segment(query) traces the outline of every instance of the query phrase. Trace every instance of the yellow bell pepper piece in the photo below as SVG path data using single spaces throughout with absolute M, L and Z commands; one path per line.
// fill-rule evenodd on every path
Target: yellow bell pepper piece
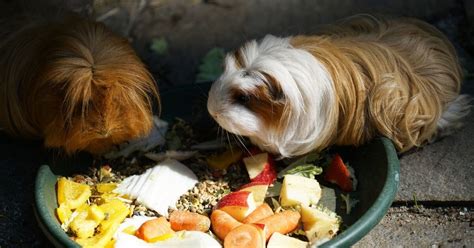
M 102 232 L 109 228 L 115 224 L 119 224 L 127 217 L 130 212 L 130 211 L 126 204 L 125 204 L 121 201 L 117 199 L 114 199 L 109 202 L 103 204 L 98 207 L 104 212 L 107 217 L 101 223 L 99 227 L 99 231 Z
M 101 183 L 96 185 L 96 188 L 99 193 L 108 193 L 113 191 L 117 186 L 117 184 L 115 183 Z
M 57 185 L 58 189 L 57 190 L 57 197 L 59 205 L 63 204 L 70 209 L 76 209 L 87 201 L 91 195 L 91 188 L 87 185 L 74 182 L 63 177 L 58 179 Z
M 98 228 L 99 233 L 89 238 L 80 238 L 76 239 L 77 243 L 84 247 L 97 248 L 107 247 L 112 241 L 113 236 L 119 226 L 126 218 L 130 211 L 126 204 L 116 199 L 103 204 L 97 207 L 103 212 L 106 217 L 100 224 Z
M 212 168 L 215 169 L 219 169 L 221 170 L 226 169 L 233 163 L 237 162 L 242 156 L 242 151 L 236 148 L 234 149 L 229 149 L 224 152 L 220 154 L 210 156 L 207 160 L 208 165 Z
M 58 217 L 59 221 L 60 219 L 61 224 L 63 224 L 67 222 L 71 216 L 72 212 L 66 205 L 67 204 L 60 204 L 58 208 L 56 209 L 56 213 Z

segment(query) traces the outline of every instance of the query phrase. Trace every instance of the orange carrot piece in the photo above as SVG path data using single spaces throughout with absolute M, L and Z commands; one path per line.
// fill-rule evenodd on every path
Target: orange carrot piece
M 135 236 L 148 242 L 152 241 L 155 238 L 169 233 L 173 233 L 175 232 L 171 229 L 170 224 L 164 217 L 160 217 L 155 219 L 149 220 L 143 223 L 136 232 Z
M 188 211 L 181 211 L 173 211 L 170 216 L 170 220 L 171 228 L 175 231 L 180 231 L 184 230 L 189 231 L 196 231 L 207 232 L 209 229 L 211 224 L 210 219 L 206 216 L 197 213 L 193 213 Z
M 268 217 L 274 215 L 274 213 L 270 206 L 266 203 L 264 203 L 258 207 L 251 213 L 242 221 L 244 224 L 251 223 L 255 223 Z
M 211 215 L 212 231 L 222 240 L 224 240 L 226 236 L 230 231 L 239 226 L 242 225 L 242 224 L 227 213 L 221 210 L 214 210 Z
M 297 228 L 301 216 L 298 212 L 290 210 L 285 210 L 285 211 L 278 213 L 257 222 L 259 224 L 264 224 L 266 228 L 266 241 L 270 238 L 273 233 L 278 232 L 282 234 L 287 234 L 291 232 Z
M 224 240 L 224 248 L 239 248 L 243 247 L 248 248 L 265 248 L 265 235 L 263 229 L 261 229 L 261 226 L 253 224 L 244 224 L 235 228 L 227 234 Z

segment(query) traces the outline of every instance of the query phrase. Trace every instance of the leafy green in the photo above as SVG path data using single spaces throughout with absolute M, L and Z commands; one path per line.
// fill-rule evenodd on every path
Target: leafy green
M 320 159 L 321 158 L 319 153 L 317 152 L 311 152 L 304 156 L 291 163 L 291 164 L 284 169 L 278 173 L 278 178 L 280 178 L 284 177 L 284 175 L 288 174 L 287 172 L 299 166 L 303 165 L 307 165 Z
M 345 204 L 344 208 L 346 209 L 346 214 L 348 215 L 350 214 L 352 209 L 359 201 L 355 199 L 351 199 L 350 196 L 350 194 L 341 194 L 341 197 Z
M 199 71 L 197 75 L 196 82 L 207 82 L 216 80 L 222 73 L 223 69 L 222 65 L 224 60 L 225 54 L 224 50 L 221 48 L 213 48 L 206 54 L 202 60 L 202 62 L 198 69 Z
M 302 176 L 313 179 L 315 176 L 321 174 L 323 170 L 322 169 L 322 168 L 313 164 L 303 164 L 305 165 L 300 165 L 291 169 L 287 170 L 286 173 L 287 174 Z
M 166 53 L 168 49 L 168 45 L 167 41 L 163 38 L 154 38 L 151 43 L 150 48 L 153 52 L 159 55 L 162 55 Z

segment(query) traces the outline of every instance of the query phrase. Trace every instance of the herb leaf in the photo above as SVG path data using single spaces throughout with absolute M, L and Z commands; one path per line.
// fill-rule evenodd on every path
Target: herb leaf
M 288 171 L 292 170 L 297 167 L 303 165 L 309 165 L 307 164 L 315 165 L 311 164 L 311 163 L 316 161 L 320 159 L 320 154 L 317 152 L 312 152 L 300 158 L 293 162 L 288 166 L 284 169 L 278 173 L 278 178 L 283 178 L 284 175 L 289 174 Z M 321 174 L 322 170 L 322 168 L 320 173 L 314 175 L 316 175 Z
M 294 168 L 287 170 L 285 174 L 289 174 L 302 176 L 310 178 L 314 178 L 317 175 L 321 174 L 323 170 L 322 169 L 322 168 L 313 164 L 303 164 L 305 165 L 300 165 Z

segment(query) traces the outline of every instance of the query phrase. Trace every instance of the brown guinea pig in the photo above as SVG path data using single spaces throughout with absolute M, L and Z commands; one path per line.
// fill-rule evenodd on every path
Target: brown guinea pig
M 233 53 L 226 55 L 224 72 L 211 88 L 207 104 L 209 112 L 218 123 L 229 132 L 247 137 L 262 149 L 289 157 L 303 154 L 314 150 L 319 151 L 331 145 L 360 145 L 379 135 L 389 137 L 401 153 L 433 139 L 450 133 L 461 125 L 463 119 L 469 112 L 470 96 L 459 94 L 462 80 L 461 71 L 454 48 L 443 34 L 428 24 L 414 19 L 404 18 L 395 19 L 368 15 L 358 15 L 329 27 L 319 35 L 309 36 L 294 36 L 283 38 L 267 36 L 259 42 L 251 41 Z
M 152 127 L 152 109 L 155 102 L 159 105 L 159 98 L 155 82 L 126 39 L 118 36 L 106 28 L 103 24 L 73 16 L 51 20 L 23 18 L 14 30 L 4 31 L 0 47 L 0 128 L 7 133 L 18 138 L 33 139 L 43 139 L 46 147 L 62 148 L 68 154 L 81 150 L 96 154 L 104 153 L 115 144 L 146 135 Z M 10 28 L 16 26 L 10 23 Z

